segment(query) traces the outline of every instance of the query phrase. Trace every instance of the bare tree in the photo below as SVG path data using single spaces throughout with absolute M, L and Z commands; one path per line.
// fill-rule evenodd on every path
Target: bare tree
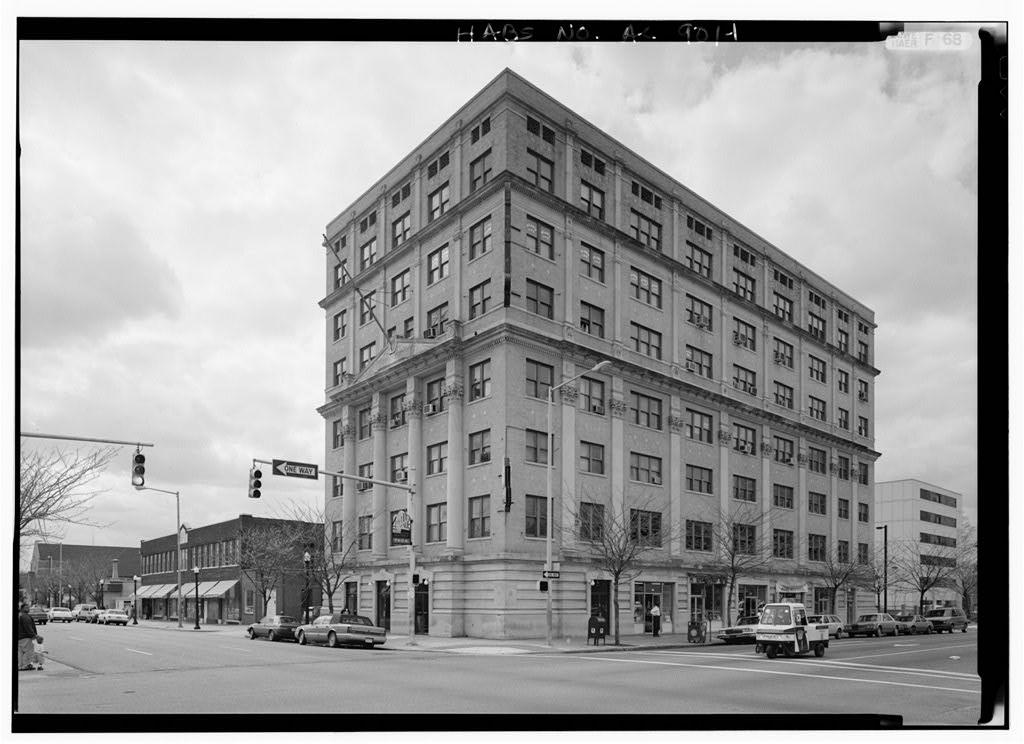
M 769 525 L 758 504 L 744 502 L 728 511 L 719 510 L 712 517 L 712 536 L 716 557 L 713 562 L 727 577 L 727 591 L 725 625 L 731 625 L 733 596 L 739 576 L 766 570 L 772 561 L 772 540 L 768 533 Z
M 93 450 L 68 452 L 60 449 L 48 450 L 21 450 L 20 457 L 18 525 L 20 539 L 23 543 L 34 537 L 49 537 L 61 534 L 61 530 L 71 524 L 91 526 L 103 526 L 87 519 L 89 503 L 102 490 L 90 490 L 90 486 L 112 460 L 119 449 L 111 447 Z
M 956 567 L 949 578 L 961 597 L 961 602 L 964 612 L 970 614 L 973 610 L 973 599 L 976 595 L 978 583 L 978 561 L 977 534 L 975 528 L 964 519 L 959 530 L 956 560 Z
M 820 575 L 828 587 L 830 596 L 829 603 L 831 614 L 836 614 L 837 598 L 840 590 L 847 585 L 859 585 L 871 580 L 871 569 L 869 565 L 855 563 L 851 561 L 848 546 L 845 554 L 840 554 L 838 542 L 831 550 L 826 551 L 820 569 Z
M 293 505 L 285 517 L 292 526 L 294 540 L 310 551 L 310 574 L 326 599 L 329 612 L 334 613 L 334 596 L 352 574 L 356 565 L 357 545 L 354 525 L 342 524 L 342 530 L 336 532 L 327 519 L 323 506 Z
M 957 568 L 957 550 L 951 547 L 926 544 L 911 539 L 897 543 L 894 550 L 890 549 L 890 562 L 895 574 L 895 584 L 918 593 L 918 609 L 923 613 L 925 594 L 933 589 L 948 586 Z M 892 584 L 893 575 L 889 575 Z
M 279 522 L 266 520 L 255 520 L 248 523 L 243 523 L 238 535 L 239 545 L 239 568 L 252 583 L 262 602 L 259 607 L 254 608 L 255 614 L 259 618 L 261 607 L 264 611 L 269 603 L 270 595 L 284 573 L 294 570 L 294 554 L 296 545 L 294 530 L 286 528 Z

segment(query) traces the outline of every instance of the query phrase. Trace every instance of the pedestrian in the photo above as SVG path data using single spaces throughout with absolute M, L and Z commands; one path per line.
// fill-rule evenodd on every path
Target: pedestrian
M 660 622 L 661 612 L 658 604 L 655 602 L 650 612 L 652 619 L 652 625 L 653 637 L 659 637 L 660 631 Z
M 22 603 L 18 623 L 18 671 L 25 671 L 34 670 L 33 662 L 36 658 L 34 642 L 42 642 L 42 638 L 38 634 L 35 624 L 29 613 L 29 603 Z

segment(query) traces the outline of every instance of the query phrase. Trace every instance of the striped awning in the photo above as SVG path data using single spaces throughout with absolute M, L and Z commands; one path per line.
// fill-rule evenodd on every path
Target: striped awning
M 156 585 L 147 585 L 140 587 L 136 597 L 140 599 L 145 598 L 153 599 L 166 597 L 172 591 L 177 588 L 177 585 L 171 584 L 160 584 Z
M 213 584 L 213 586 L 204 591 L 203 588 L 204 584 L 200 583 L 200 597 L 219 597 L 223 595 L 230 589 L 238 583 L 238 579 L 234 580 L 224 580 L 216 582 L 208 582 Z
M 196 597 L 197 593 L 200 598 L 207 596 L 212 589 L 220 582 L 214 581 L 204 581 L 198 583 L 198 591 L 194 583 L 190 586 L 186 584 L 183 587 L 183 595 L 187 598 L 193 599 Z

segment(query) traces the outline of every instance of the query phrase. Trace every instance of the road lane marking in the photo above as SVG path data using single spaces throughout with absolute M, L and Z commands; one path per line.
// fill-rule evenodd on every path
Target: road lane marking
M 884 653 L 861 655 L 862 656 L 847 657 L 847 661 L 854 659 L 873 658 L 883 656 L 899 655 L 913 653 L 918 653 L 926 651 L 935 651 L 937 647 L 932 646 L 909 651 L 889 652 Z M 942 647 L 943 649 L 960 648 L 972 648 L 976 647 L 976 644 L 961 644 L 958 645 Z
M 246 653 L 252 653 L 254 650 L 247 648 L 227 646 L 222 648 L 229 649 L 239 651 Z
M 141 651 L 129 648 L 124 649 L 130 652 L 141 654 L 152 656 L 154 654 L 147 652 Z
M 79 637 L 73 636 L 69 636 L 70 638 L 74 640 L 83 641 L 84 639 Z
M 896 686 L 977 695 L 978 690 L 971 690 L 883 680 L 873 680 L 857 678 L 783 671 L 776 669 L 730 667 L 662 661 L 616 658 L 607 658 L 599 656 L 580 656 L 582 660 L 607 662 L 674 666 L 735 672 L 747 672 L 765 674 L 770 674 L 847 682 L 861 682 L 866 684 Z

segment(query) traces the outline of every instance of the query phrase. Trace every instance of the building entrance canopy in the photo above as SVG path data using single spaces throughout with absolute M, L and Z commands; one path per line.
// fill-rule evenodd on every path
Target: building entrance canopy
M 141 587 L 138 592 L 137 598 L 159 599 L 165 597 L 178 587 L 173 584 L 160 584 L 158 585 L 150 585 Z

